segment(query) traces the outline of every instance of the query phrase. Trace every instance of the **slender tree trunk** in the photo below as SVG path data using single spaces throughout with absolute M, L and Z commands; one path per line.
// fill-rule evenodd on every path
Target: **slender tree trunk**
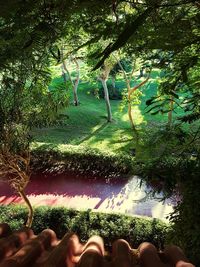
M 76 58 L 72 60 L 74 61 L 76 65 L 77 75 L 75 82 L 73 81 L 70 73 L 67 67 L 65 62 L 63 60 L 63 67 L 67 74 L 69 78 L 69 80 L 72 86 L 73 94 L 74 105 L 77 106 L 79 105 L 78 94 L 77 92 L 80 79 L 80 67 L 77 59 Z
M 76 65 L 77 75 L 73 88 L 74 100 L 74 105 L 77 106 L 79 105 L 78 95 L 77 92 L 80 79 L 80 67 L 77 59 L 75 58 L 74 57 L 74 61 Z
M 79 102 L 77 92 L 75 88 L 74 88 L 73 92 L 74 100 L 74 105 L 77 106 L 79 105 Z
M 66 91 L 68 89 L 67 86 L 67 79 L 66 72 L 64 70 L 66 69 L 66 65 L 64 64 L 66 64 L 64 60 L 63 63 L 61 67 L 62 71 L 62 74 L 63 80 L 66 86 Z
M 19 192 L 18 190 L 18 193 L 24 201 L 28 208 L 28 216 L 26 224 L 26 227 L 30 228 L 32 226 L 33 216 L 33 209 L 30 202 L 25 193 L 24 190 L 20 190 Z
M 134 133 L 137 134 L 137 131 L 133 121 L 132 111 L 131 98 L 132 93 L 131 91 L 130 82 L 127 81 L 128 97 L 128 114 L 131 127 Z
M 135 125 L 133 121 L 132 110 L 131 100 L 131 96 L 133 92 L 131 88 L 131 85 L 130 85 L 133 74 L 134 68 L 133 68 L 130 76 L 128 79 L 128 76 L 123 67 L 120 61 L 118 61 L 118 65 L 119 65 L 123 73 L 127 88 L 128 96 L 128 115 L 131 127 L 133 131 L 137 138 L 138 136 L 138 135 Z
M 67 82 L 67 78 L 66 71 L 65 73 L 67 66 L 66 68 L 66 63 L 64 57 L 64 47 L 62 47 L 61 50 L 61 54 L 62 66 L 61 67 L 63 80 L 65 84 L 66 90 L 67 91 L 68 91 Z
M 145 84 L 148 80 L 150 76 L 150 72 L 144 81 L 137 85 L 135 85 L 132 89 L 131 86 L 131 80 L 134 72 L 134 68 L 132 68 L 132 71 L 129 77 L 128 76 L 123 67 L 120 61 L 118 61 L 118 65 L 119 65 L 123 73 L 127 88 L 128 94 L 128 114 L 130 123 L 134 133 L 136 136 L 137 141 L 138 139 L 138 134 L 137 130 L 133 121 L 132 112 L 131 99 L 131 95 L 139 88 Z M 143 76 L 143 69 L 142 67 L 142 73 L 141 73 Z
M 108 122 L 112 122 L 112 114 L 110 102 L 108 90 L 107 84 L 105 79 L 99 78 L 101 82 L 104 89 L 104 96 L 106 104 L 107 112 L 107 120 Z
M 174 105 L 173 96 L 171 96 L 169 106 L 170 104 L 170 111 L 168 113 L 168 125 L 171 126 L 172 122 L 172 114 Z
M 129 119 L 131 123 L 132 128 L 138 140 L 138 133 L 135 126 L 133 122 L 132 114 L 131 103 L 131 96 L 136 90 L 144 85 L 148 80 L 150 76 L 150 72 L 147 77 L 144 81 L 137 85 L 135 85 L 132 89 L 130 86 L 130 81 L 128 79 L 126 80 L 127 84 L 128 92 L 128 109 Z

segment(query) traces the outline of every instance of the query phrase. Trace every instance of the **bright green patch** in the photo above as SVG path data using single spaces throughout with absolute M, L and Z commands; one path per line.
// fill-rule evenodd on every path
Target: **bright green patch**
M 129 153 L 130 148 L 134 146 L 134 142 L 133 135 L 128 118 L 126 106 L 121 112 L 121 101 L 117 100 L 111 100 L 111 104 L 114 121 L 111 123 L 107 123 L 106 118 L 106 110 L 105 101 L 94 96 L 92 92 L 99 84 L 91 84 L 83 81 L 80 85 L 78 91 L 80 102 L 80 106 L 76 107 L 71 104 L 69 107 L 61 111 L 62 114 L 68 115 L 68 118 L 64 120 L 66 125 L 47 128 L 34 129 L 32 133 L 34 137 L 35 142 L 34 146 L 39 146 L 43 143 L 49 143 L 59 147 L 62 145 L 69 145 L 89 147 L 97 149 L 103 152 L 117 153 L 122 152 Z M 156 93 L 157 84 L 156 83 L 156 73 L 154 73 L 154 77 L 147 86 L 143 86 L 142 91 L 141 104 L 133 106 L 133 116 L 135 124 L 139 127 L 143 125 L 146 125 L 149 120 L 161 121 L 165 122 L 167 118 L 159 115 L 153 117 L 146 113 L 145 106 L 145 102 L 148 98 L 150 96 Z M 125 84 L 122 80 L 118 80 L 116 85 L 125 88 Z M 54 78 L 52 85 L 56 85 L 62 78 Z
M 61 114 L 65 114 L 69 117 L 65 119 L 65 126 L 57 126 L 48 128 L 34 129 L 32 133 L 34 137 L 35 144 L 32 146 L 37 147 L 44 144 L 50 144 L 63 149 L 68 145 L 89 147 L 97 149 L 103 152 L 117 153 L 121 152 L 126 154 L 130 154 L 130 149 L 135 148 L 135 140 L 130 125 L 127 112 L 127 105 L 122 110 L 122 101 L 118 100 L 111 100 L 111 105 L 113 116 L 113 123 L 107 123 L 106 116 L 106 107 L 104 99 L 99 99 L 93 94 L 94 89 L 98 87 L 98 83 L 92 83 L 81 81 L 78 92 L 80 103 L 78 107 L 72 105 L 61 111 Z M 153 116 L 147 112 L 146 104 L 146 100 L 157 94 L 157 89 L 158 85 L 157 81 L 159 72 L 156 70 L 151 73 L 151 78 L 147 84 L 140 89 L 142 93 L 140 98 L 141 102 L 139 105 L 133 105 L 132 112 L 134 121 L 138 129 L 145 129 L 148 124 L 158 125 L 158 124 L 167 122 L 167 113 Z M 126 88 L 125 83 L 119 76 L 116 83 L 119 88 Z M 51 86 L 56 85 L 62 78 L 57 77 L 53 81 Z M 71 95 L 71 104 L 72 102 L 72 92 Z M 174 114 L 176 117 L 178 114 Z

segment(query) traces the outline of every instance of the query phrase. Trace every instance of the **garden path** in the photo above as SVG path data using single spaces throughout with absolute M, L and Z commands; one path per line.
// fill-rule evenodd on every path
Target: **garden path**
M 166 221 L 166 216 L 173 210 L 172 201 L 168 200 L 163 203 L 158 199 L 148 196 L 149 189 L 143 185 L 140 187 L 141 180 L 137 177 L 133 176 L 128 179 L 109 179 L 82 177 L 76 175 L 72 173 L 68 173 L 66 174 L 50 174 L 46 175 L 42 174 L 32 175 L 31 180 L 26 188 L 26 192 L 31 202 L 35 206 L 40 206 L 44 205 L 55 206 L 64 206 L 68 208 L 83 209 L 89 209 L 106 212 L 118 212 L 133 215 L 138 215 L 159 218 Z M 20 197 L 11 190 L 7 184 L 0 182 L 0 204 L 5 205 L 13 203 L 21 204 L 23 202 Z

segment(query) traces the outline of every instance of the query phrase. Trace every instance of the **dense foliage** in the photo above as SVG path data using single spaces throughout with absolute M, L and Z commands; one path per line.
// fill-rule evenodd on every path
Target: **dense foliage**
M 163 198 L 172 197 L 175 199 L 175 210 L 170 216 L 170 220 L 172 224 L 172 230 L 170 234 L 169 239 L 171 242 L 180 246 L 185 250 L 189 258 L 198 266 L 200 262 L 199 253 L 200 244 L 199 242 L 200 238 L 199 223 L 200 223 L 199 204 L 200 199 L 199 196 L 200 180 L 199 178 L 200 164 L 199 130 L 197 126 L 195 130 L 185 130 L 177 126 L 170 129 L 168 125 L 167 128 L 162 127 L 162 130 L 156 131 L 144 139 L 150 143 L 141 145 L 141 151 L 142 155 L 138 156 L 138 160 L 140 157 L 141 174 L 145 181 L 152 186 L 152 193 L 159 192 L 164 192 Z
M 85 46 L 89 47 L 93 46 L 92 58 L 103 58 L 96 66 L 101 66 L 104 60 L 114 51 L 120 48 L 130 54 L 134 54 L 147 60 L 151 60 L 156 65 L 164 69 L 165 75 L 161 84 L 162 94 L 170 97 L 175 102 L 177 94 L 180 90 L 190 91 L 190 95 L 181 101 L 185 109 L 190 111 L 189 117 L 184 116 L 181 120 L 190 121 L 199 118 L 199 104 L 198 81 L 199 59 L 198 55 L 199 49 L 199 4 L 195 1 L 170 1 L 155 0 L 138 2 L 134 1 L 127 2 L 122 0 L 118 1 L 104 1 L 94 0 L 89 2 L 76 0 L 63 4 L 60 0 L 44 2 L 36 1 L 17 1 L 13 0 L 8 3 L 1 3 L 0 23 L 1 38 L 0 47 L 2 47 L 0 56 L 1 60 L 0 66 L 1 74 L 1 90 L 9 88 L 12 98 L 13 106 L 9 109 L 13 120 L 23 121 L 31 119 L 27 115 L 38 117 L 40 113 L 39 110 L 48 117 L 52 118 L 51 108 L 44 110 L 40 100 L 44 97 L 43 101 L 47 103 L 47 108 L 53 100 L 47 100 L 48 91 L 47 86 L 49 82 L 49 67 L 52 61 L 62 63 L 60 45 L 63 41 L 68 43 L 67 55 Z M 162 104 L 156 105 L 157 111 L 164 112 Z M 49 124 L 49 119 L 46 123 L 43 114 L 44 124 Z M 101 46 L 95 44 L 101 40 Z
M 73 146 L 68 146 L 68 148 L 63 151 L 59 151 L 59 149 L 49 147 L 44 145 L 36 149 L 32 150 L 32 160 L 31 165 L 33 170 L 36 172 L 40 171 L 65 173 L 68 170 L 74 171 L 80 174 L 89 174 L 95 176 L 99 176 L 107 178 L 110 177 L 115 177 L 122 175 L 127 175 L 133 172 L 134 162 L 132 157 L 128 155 L 107 153 L 102 153 L 97 150 L 82 146 L 77 147 Z
M 182 247 L 187 253 L 191 260 L 198 266 L 200 262 L 199 250 L 200 244 L 200 233 L 199 229 L 200 221 L 200 212 L 199 210 L 200 200 L 199 196 L 200 192 L 199 187 L 200 189 L 199 170 L 196 174 L 192 171 L 189 175 L 190 179 L 186 179 L 182 188 L 181 195 L 182 201 L 179 202 L 174 211 L 171 215 L 171 221 L 173 225 L 172 231 L 170 234 L 170 238 L 171 242 L 175 243 Z M 185 176 L 188 177 L 188 173 L 186 173 Z

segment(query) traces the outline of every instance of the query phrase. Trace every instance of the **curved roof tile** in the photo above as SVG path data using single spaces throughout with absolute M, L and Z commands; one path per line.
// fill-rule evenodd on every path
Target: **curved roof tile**
M 100 236 L 93 236 L 84 244 L 80 243 L 78 236 L 72 233 L 68 233 L 60 240 L 57 239 L 55 232 L 49 229 L 44 230 L 39 235 L 34 235 L 33 230 L 25 228 L 12 233 L 9 226 L 6 224 L 0 224 L 0 267 L 194 267 L 194 264 L 189 263 L 182 250 L 176 246 L 168 246 L 161 252 L 156 249 L 155 246 L 150 243 L 144 242 L 138 248 L 134 249 L 130 246 L 128 242 L 122 239 L 116 240 L 113 244 L 111 253 L 105 250 L 103 240 Z

